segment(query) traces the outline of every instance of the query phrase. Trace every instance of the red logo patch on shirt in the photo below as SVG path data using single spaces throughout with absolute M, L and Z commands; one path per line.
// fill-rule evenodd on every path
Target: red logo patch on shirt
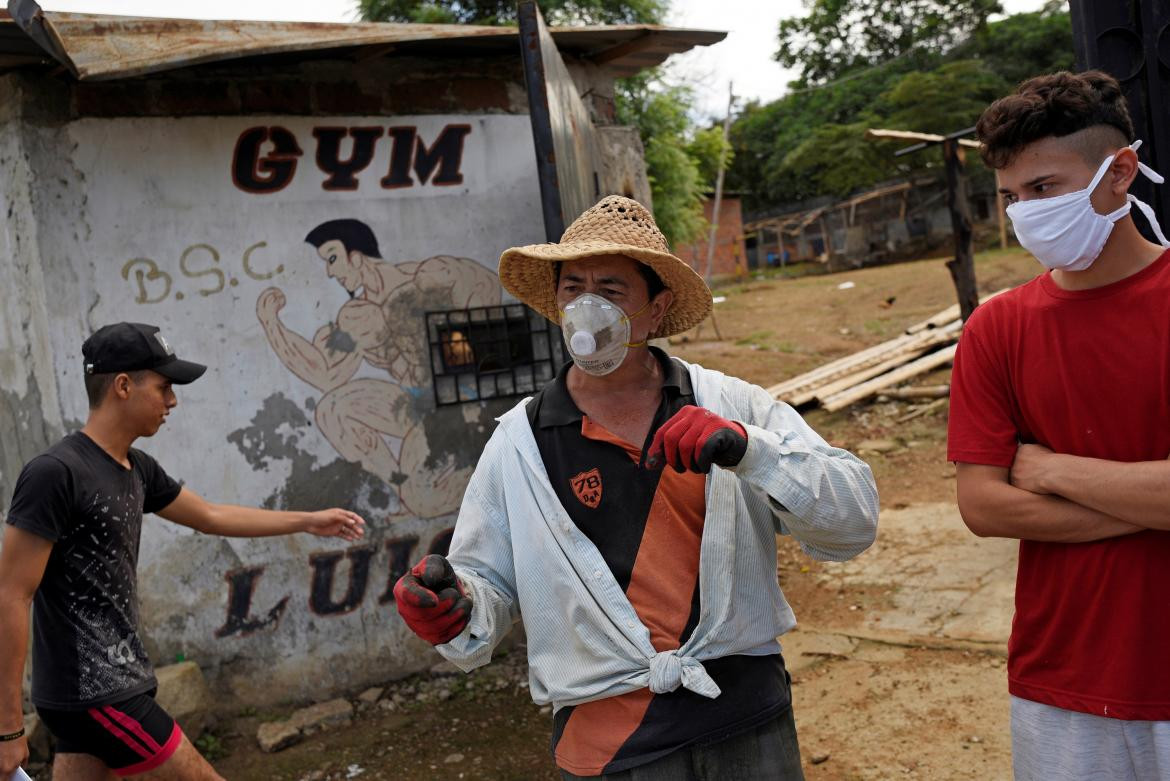
M 571 485 L 576 496 L 582 503 L 591 509 L 596 509 L 601 501 L 602 491 L 602 483 L 600 471 L 597 467 L 578 474 L 571 479 Z

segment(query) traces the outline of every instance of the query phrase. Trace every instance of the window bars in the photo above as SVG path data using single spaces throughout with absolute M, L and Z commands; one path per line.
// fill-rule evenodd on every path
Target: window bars
M 436 406 L 441 406 L 534 393 L 553 377 L 563 357 L 558 329 L 542 316 L 521 304 L 513 304 L 452 310 L 425 312 Z

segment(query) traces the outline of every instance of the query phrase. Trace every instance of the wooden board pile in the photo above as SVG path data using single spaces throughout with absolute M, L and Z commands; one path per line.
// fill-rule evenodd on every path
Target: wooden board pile
M 905 329 L 904 333 L 896 338 L 826 364 L 804 374 L 768 388 L 773 397 L 795 406 L 815 402 L 829 411 L 836 411 L 952 362 L 962 328 L 957 304 Z M 981 303 L 1005 291 L 1001 290 L 981 298 Z

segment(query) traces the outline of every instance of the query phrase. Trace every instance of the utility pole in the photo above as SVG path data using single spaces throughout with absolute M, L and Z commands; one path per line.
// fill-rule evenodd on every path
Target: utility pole
M 730 119 L 734 99 L 733 90 L 733 83 L 729 81 L 729 93 L 727 110 L 723 126 L 723 140 L 724 148 L 720 150 L 709 239 L 705 275 L 705 280 L 710 283 L 712 275 L 723 188 L 725 170 L 726 150 L 729 143 Z
M 964 168 L 963 146 L 978 148 L 978 143 L 964 137 L 973 133 L 975 128 L 971 127 L 945 136 L 911 131 L 875 129 L 867 130 L 866 135 L 871 138 L 917 140 L 922 142 L 899 150 L 893 155 L 897 157 L 916 152 L 937 144 L 942 146 L 946 178 L 946 203 L 950 213 L 955 243 L 955 256 L 945 264 L 953 280 L 963 321 L 967 320 L 979 303 L 974 269 L 973 232 Z
M 956 290 L 962 319 L 965 323 L 979 303 L 975 276 L 972 238 L 973 231 L 966 189 L 963 154 L 956 137 L 948 137 L 942 144 L 945 163 L 947 186 L 946 202 L 950 212 L 955 242 L 955 256 L 945 264 L 952 277 Z

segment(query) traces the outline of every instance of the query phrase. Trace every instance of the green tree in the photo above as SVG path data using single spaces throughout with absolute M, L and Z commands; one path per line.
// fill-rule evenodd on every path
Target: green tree
M 728 186 L 732 189 L 748 191 L 744 204 L 750 209 L 793 203 L 822 194 L 818 187 L 818 179 L 786 163 L 790 154 L 812 136 L 815 129 L 824 125 L 840 125 L 867 124 L 867 128 L 879 126 L 892 109 L 886 104 L 886 95 L 906 74 L 915 71 L 916 63 L 906 58 L 863 71 L 844 81 L 816 88 L 799 88 L 769 104 L 749 103 L 739 114 L 731 128 L 731 141 L 735 154 L 728 173 Z M 941 57 L 923 52 L 916 57 L 929 69 L 940 63 Z
M 1001 10 L 998 0 L 844 0 L 806 0 L 806 15 L 781 20 L 779 27 L 779 47 L 775 57 L 783 66 L 801 68 L 800 82 L 806 86 L 837 80 L 861 69 L 898 58 L 909 57 L 918 50 L 940 53 L 954 47 L 974 32 L 984 27 L 988 16 Z
M 906 74 L 884 97 L 889 110 L 887 125 L 894 128 L 942 134 L 947 134 L 974 125 L 985 108 L 993 101 L 1010 91 L 1009 85 L 982 60 L 960 60 L 945 64 L 934 70 Z
M 618 82 L 615 93 L 617 122 L 638 128 L 643 145 L 656 222 L 672 246 L 689 243 L 701 236 L 706 227 L 702 205 L 704 194 L 712 185 L 720 151 L 730 151 L 723 143 L 721 129 L 695 132 L 687 109 L 693 102 L 693 93 L 688 86 L 667 84 L 658 70 L 649 70 Z
M 730 166 L 734 159 L 734 151 L 729 141 L 724 140 L 722 126 L 715 126 L 695 131 L 686 148 L 689 155 L 697 164 L 701 181 L 713 185 L 717 178 L 719 162 L 722 155 L 724 167 Z
M 809 138 L 787 154 L 781 162 L 784 173 L 793 179 L 803 180 L 810 191 L 840 198 L 852 192 L 893 176 L 896 172 L 895 161 L 889 151 L 864 136 L 871 123 L 861 122 L 847 125 L 823 125 L 814 129 Z
M 440 24 L 508 25 L 515 23 L 517 3 L 513 0 L 359 0 L 359 9 L 362 20 L 373 21 Z M 658 24 L 663 21 L 668 5 L 668 0 L 541 0 L 540 9 L 550 25 L 634 24 Z
M 1038 12 L 1017 14 L 989 24 L 957 47 L 951 55 L 959 59 L 978 59 L 1005 81 L 1009 88 L 1032 76 L 1075 69 L 1075 60 L 1070 13 L 1062 9 L 1065 3 L 1051 3 L 1044 9 Z
M 986 106 L 1027 76 L 1073 67 L 1071 24 L 1062 3 L 1054 0 L 1041 12 L 1014 15 L 985 25 L 975 23 L 994 3 L 982 0 L 931 0 L 931 8 L 954 8 L 956 2 L 971 11 L 967 22 L 955 24 L 950 36 L 970 27 L 975 30 L 955 46 L 949 37 L 921 35 L 921 30 L 906 39 L 918 42 L 899 53 L 899 45 L 874 50 L 893 57 L 871 64 L 879 56 L 850 38 L 850 19 L 823 19 L 834 10 L 846 16 L 877 7 L 866 0 L 810 0 L 802 24 L 810 27 L 815 20 L 821 33 L 844 36 L 833 43 L 827 36 L 805 53 L 809 62 L 795 61 L 805 74 L 783 98 L 768 104 L 749 104 L 737 116 L 730 133 L 736 155 L 729 171 L 729 187 L 748 191 L 747 209 L 779 208 L 822 195 L 873 184 L 889 176 L 904 175 L 936 162 L 937 155 L 923 154 L 881 163 L 870 155 L 891 156 L 893 146 L 866 141 L 859 133 L 872 126 L 945 133 L 972 125 Z M 811 83 L 831 72 L 837 78 L 823 83 Z M 901 14 L 909 4 L 887 10 Z M 839 58 L 832 52 L 849 51 Z

